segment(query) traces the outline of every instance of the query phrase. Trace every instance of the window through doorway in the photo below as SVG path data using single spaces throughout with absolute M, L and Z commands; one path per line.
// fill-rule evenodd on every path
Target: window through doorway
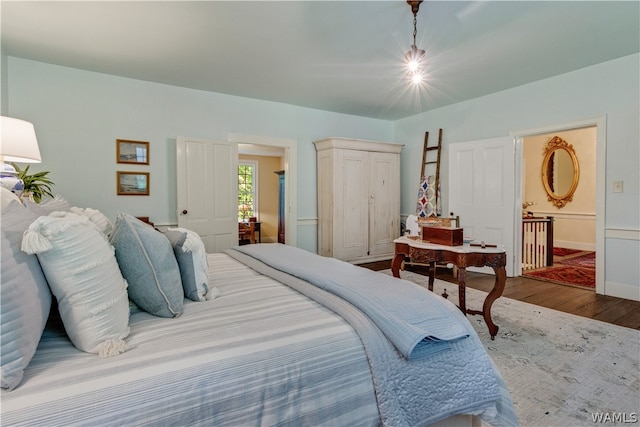
M 247 222 L 249 218 L 256 217 L 256 212 L 258 212 L 257 199 L 257 188 L 258 184 L 257 177 L 257 162 L 249 161 L 240 161 L 238 164 L 238 222 Z

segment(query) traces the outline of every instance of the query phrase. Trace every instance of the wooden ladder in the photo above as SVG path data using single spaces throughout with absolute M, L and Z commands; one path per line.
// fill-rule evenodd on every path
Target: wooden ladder
M 437 145 L 429 146 L 428 143 L 429 131 L 425 132 L 421 172 L 420 179 L 427 175 L 427 166 L 430 165 L 435 164 L 435 188 L 434 186 L 436 201 L 436 207 L 439 200 L 440 194 L 440 166 L 441 156 L 442 134 L 442 130 L 440 127 Z M 435 160 L 433 154 L 429 154 L 435 150 Z

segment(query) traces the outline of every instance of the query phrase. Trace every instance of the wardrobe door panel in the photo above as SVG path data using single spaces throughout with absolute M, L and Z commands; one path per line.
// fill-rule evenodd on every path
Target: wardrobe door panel
M 399 190 L 400 186 L 399 177 L 399 156 L 395 154 L 372 152 L 370 156 L 370 179 L 369 218 L 369 255 L 378 255 L 395 252 L 393 240 L 400 236 L 399 216 L 400 204 Z
M 348 150 L 338 150 L 337 160 L 339 175 L 336 176 L 335 189 L 335 199 L 337 203 L 333 206 L 336 213 L 334 217 L 334 256 L 343 259 L 349 259 L 368 255 L 368 226 L 369 211 L 367 202 L 369 195 L 369 180 L 368 153 L 360 151 Z

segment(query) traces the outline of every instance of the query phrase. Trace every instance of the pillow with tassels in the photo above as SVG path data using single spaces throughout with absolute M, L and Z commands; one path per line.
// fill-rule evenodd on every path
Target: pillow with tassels
M 220 293 L 216 287 L 210 285 L 209 268 L 205 247 L 199 235 L 193 231 L 182 228 L 168 228 L 168 230 L 164 233 L 171 243 L 179 268 L 184 292 L 186 297 L 194 301 L 202 301 L 215 299 Z
M 108 237 L 111 233 L 113 229 L 113 225 L 109 219 L 101 212 L 95 209 L 90 208 L 86 208 L 72 207 L 70 211 L 77 214 L 83 215 L 89 218 L 92 222 L 96 224 L 101 231 Z
M 120 271 L 115 257 L 114 250 L 103 233 L 87 216 L 68 212 L 54 212 L 47 216 L 42 216 L 32 223 L 24 234 L 22 242 L 22 250 L 27 253 L 36 254 L 51 290 L 57 300 L 60 315 L 66 331 L 71 341 L 78 349 L 90 353 L 96 353 L 103 357 L 111 357 L 126 351 L 125 339 L 129 334 L 129 310 L 127 284 Z

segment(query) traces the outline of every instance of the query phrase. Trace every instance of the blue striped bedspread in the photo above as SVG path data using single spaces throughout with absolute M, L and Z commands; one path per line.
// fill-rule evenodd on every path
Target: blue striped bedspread
M 61 324 L 49 325 L 19 387 L 10 392 L 2 389 L 0 421 L 3 426 L 249 426 L 423 426 L 456 414 L 480 414 L 489 424 L 497 426 L 517 425 L 512 405 L 499 375 L 484 364 L 486 355 L 475 335 L 452 343 L 452 349 L 412 361 L 404 358 L 363 313 L 342 299 L 297 278 L 267 267 L 261 270 L 274 270 L 278 279 L 262 274 L 226 254 L 209 254 L 212 283 L 220 289 L 220 296 L 212 301 L 200 302 L 185 301 L 183 316 L 171 319 L 159 318 L 140 311 L 132 313 L 130 321 L 129 351 L 106 360 L 78 350 L 70 343 Z M 476 377 L 490 374 L 496 376 L 501 393 L 499 398 L 478 388 Z M 462 316 L 456 306 L 450 305 L 452 315 Z M 466 384 L 468 392 L 460 392 L 458 384 Z
M 430 293 L 410 282 L 403 281 L 332 258 L 319 256 L 295 247 L 279 244 L 260 244 L 235 247 L 237 251 L 248 255 L 272 267 L 307 281 L 348 301 L 369 316 L 403 355 L 409 359 L 419 358 L 451 348 L 451 343 L 469 336 L 465 323 L 458 316 L 451 316 L 449 309 Z
M 270 426 L 280 425 L 311 426 L 378 426 L 380 422 L 368 361 L 359 337 L 345 321 L 328 309 L 270 278 L 259 274 L 224 254 L 210 254 L 209 258 L 211 278 L 222 294 L 214 300 L 203 302 L 185 301 L 184 314 L 178 318 L 166 319 L 139 312 L 131 314 L 130 350 L 115 357 L 104 359 L 75 349 L 67 337 L 61 325 L 49 325 L 34 358 L 26 369 L 23 383 L 11 392 L 2 389 L 0 421 L 3 426 Z

